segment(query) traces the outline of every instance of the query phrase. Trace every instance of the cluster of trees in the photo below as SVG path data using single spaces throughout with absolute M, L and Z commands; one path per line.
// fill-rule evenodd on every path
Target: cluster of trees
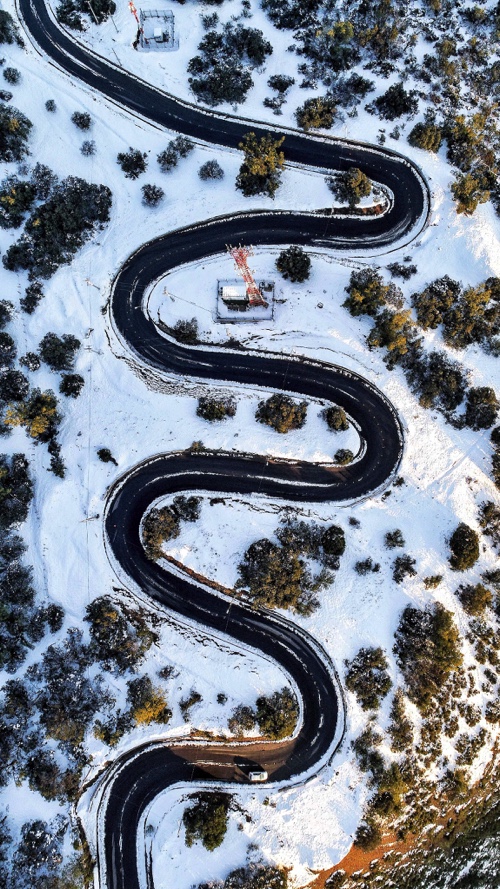
M 73 370 L 76 353 L 82 344 L 74 335 L 65 334 L 61 337 L 49 331 L 42 339 L 39 346 L 39 356 L 51 369 L 58 372 Z M 68 397 L 78 397 L 84 385 L 84 378 L 78 373 L 62 373 L 59 389 L 60 392 Z
M 15 43 L 20 47 L 24 47 L 24 43 L 20 35 L 17 25 L 9 12 L 0 9 L 0 44 L 6 44 L 11 45 Z
M 124 604 L 113 601 L 110 596 L 105 595 L 97 598 L 87 606 L 84 620 L 89 624 L 91 642 L 89 650 L 91 655 L 108 671 L 121 675 L 127 670 L 136 671 L 153 644 L 157 645 L 159 641 L 159 634 L 151 625 L 151 617 L 148 621 L 140 610 L 132 608 Z
M 276 139 L 269 134 L 258 139 L 254 133 L 250 132 L 244 138 L 243 142 L 239 146 L 244 152 L 244 159 L 236 180 L 236 188 L 240 190 L 245 197 L 257 195 L 266 195 L 273 198 L 281 182 L 281 175 L 285 161 L 284 154 L 280 149 L 284 141 L 284 137 Z
M 162 546 L 166 541 L 177 538 L 180 533 L 180 527 L 181 521 L 195 522 L 199 518 L 201 498 L 181 495 L 174 498 L 171 506 L 151 509 L 143 521 L 142 530 L 142 541 L 148 558 L 156 560 L 162 557 Z
M 28 270 L 31 278 L 48 278 L 62 265 L 70 262 L 77 251 L 93 234 L 97 229 L 101 228 L 108 222 L 112 198 L 110 189 L 106 186 L 91 184 L 77 177 L 69 177 L 54 187 L 51 196 L 42 204 L 34 209 L 28 218 L 24 232 L 19 240 L 8 248 L 2 259 L 4 267 L 13 271 L 24 269 Z
M 424 714 L 429 712 L 435 698 L 451 672 L 459 668 L 462 663 L 462 655 L 460 647 L 460 636 L 451 614 L 439 602 L 422 610 L 407 605 L 403 612 L 395 636 L 394 653 L 405 680 L 408 696 Z
M 198 400 L 198 404 L 196 412 L 198 416 L 208 421 L 219 421 L 229 417 L 234 417 L 236 412 L 236 402 L 234 398 L 227 397 L 201 396 Z
M 345 537 L 342 527 L 332 525 L 324 528 L 315 524 L 288 521 L 276 531 L 279 544 L 265 538 L 254 542 L 246 551 L 238 568 L 237 590 L 243 590 L 257 607 L 288 608 L 300 614 L 309 615 L 320 605 L 316 595 L 332 581 L 331 571 L 339 568 L 339 560 L 345 549 Z M 322 569 L 314 574 L 306 559 L 320 563 Z
M 375 268 L 364 268 L 352 272 L 346 291 L 348 295 L 343 304 L 353 316 L 368 315 L 374 319 L 374 326 L 367 339 L 368 346 L 384 348 L 386 352 L 385 360 L 389 368 L 400 365 L 424 408 L 440 408 L 454 425 L 477 429 L 488 428 L 493 425 L 500 405 L 492 388 L 488 386 L 468 388 L 466 375 L 461 365 L 442 352 L 425 352 L 409 310 L 402 310 L 402 293 L 393 283 L 386 284 Z M 433 283 L 420 294 L 415 294 L 413 299 L 420 321 L 428 326 L 437 325 L 449 309 L 454 328 L 449 328 L 455 344 L 465 341 L 474 330 L 482 330 L 482 335 L 492 337 L 497 330 L 498 310 L 496 295 L 496 279 L 491 279 L 476 290 L 487 295 L 483 320 L 480 311 L 475 316 L 475 308 L 478 304 L 471 290 L 465 291 L 467 297 L 455 299 L 460 285 L 446 277 Z M 462 416 L 454 414 L 465 399 L 466 403 Z
M 500 279 L 492 277 L 476 287 L 463 288 L 461 284 L 445 276 L 430 282 L 423 291 L 412 294 L 412 303 L 415 308 L 418 322 L 423 329 L 435 329 L 442 325 L 443 337 L 446 343 L 453 348 L 463 348 L 474 343 L 482 344 L 493 350 L 500 347 L 500 343 L 495 338 L 500 332 Z
M 201 792 L 191 797 L 194 803 L 183 811 L 183 822 L 185 829 L 185 842 L 189 848 L 199 839 L 208 851 L 213 851 L 221 845 L 226 835 L 229 809 L 232 799 L 230 795 L 222 792 Z
M 51 390 L 43 392 L 36 388 L 31 390 L 27 377 L 19 370 L 12 368 L 16 355 L 15 343 L 11 336 L 1 329 L 11 319 L 12 307 L 10 303 L 0 301 L 0 411 L 2 415 L 0 434 L 4 436 L 8 435 L 13 427 L 23 426 L 34 441 L 47 443 L 50 456 L 50 471 L 60 477 L 64 477 L 65 469 L 57 439 L 58 426 L 61 420 L 57 398 Z M 21 358 L 20 362 L 31 370 L 39 369 L 42 358 L 53 369 L 58 370 L 72 367 L 75 352 L 81 343 L 69 334 L 60 338 L 53 334 L 48 334 L 41 340 L 39 353 L 32 352 Z M 75 398 L 80 392 L 85 380 L 78 374 L 63 374 L 60 384 L 60 392 Z M 41 287 L 34 284 L 27 288 L 25 300 L 32 298 L 35 304 L 41 297 Z M 32 311 L 32 302 L 27 308 Z
M 252 731 L 257 724 L 260 734 L 272 740 L 279 740 L 292 735 L 296 728 L 299 715 L 299 709 L 297 700 L 293 692 L 289 688 L 285 687 L 269 696 L 262 696 L 257 699 L 255 708 L 240 705 L 236 707 L 228 721 L 228 727 L 235 734 L 240 735 L 246 731 Z
M 262 65 L 272 52 L 272 45 L 265 39 L 262 31 L 229 21 L 223 27 L 221 31 L 209 30 L 202 39 L 198 47 L 199 54 L 192 58 L 188 66 L 190 87 L 198 99 L 211 106 L 215 106 L 224 102 L 239 103 L 244 101 L 249 90 L 253 85 L 251 69 Z
M 94 736 L 113 747 L 126 732 L 137 725 L 166 724 L 171 716 L 162 688 L 154 684 L 148 675 L 140 675 L 127 682 L 127 710 L 116 709 L 116 702 L 104 677 L 91 668 L 97 658 L 105 668 L 121 674 L 128 670 L 136 670 L 149 647 L 159 639 L 142 615 L 132 609 L 114 605 L 108 597 L 103 597 L 87 608 L 86 620 L 90 623 L 91 642 L 85 645 L 81 630 L 69 629 L 59 643 L 49 645 L 38 662 L 30 665 L 23 675 L 4 683 L 3 698 L 0 702 L 0 782 L 5 785 L 13 776 L 18 782 L 26 780 L 30 788 L 49 800 L 74 800 L 78 793 L 82 770 L 90 762 L 84 747 L 85 734 L 93 727 Z M 22 586 L 25 590 L 17 637 L 18 644 L 30 645 L 42 638 L 46 623 L 53 634 L 62 628 L 64 611 L 54 604 L 36 609 L 30 603 L 35 594 L 30 590 L 31 574 L 18 562 L 24 548 L 17 537 L 3 544 L 2 562 L 9 558 L 9 596 Z M 26 653 L 14 652 L 12 666 L 3 662 L 2 667 L 17 670 Z M 8 626 L 15 630 L 15 617 Z
M 307 402 L 296 403 L 291 397 L 281 393 L 276 393 L 268 399 L 259 403 L 255 416 L 258 422 L 270 426 L 278 432 L 284 434 L 290 431 L 302 428 L 306 422 L 307 410 Z

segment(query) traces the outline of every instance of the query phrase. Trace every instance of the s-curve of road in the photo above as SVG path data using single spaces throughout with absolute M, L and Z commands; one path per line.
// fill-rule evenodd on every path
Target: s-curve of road
M 169 233 L 140 247 L 123 265 L 113 283 L 110 306 L 113 329 L 138 362 L 158 372 L 257 387 L 323 399 L 343 407 L 359 429 L 362 446 L 356 462 L 346 467 L 268 460 L 255 455 L 183 452 L 157 456 L 126 473 L 109 491 L 105 516 L 105 540 L 119 576 L 175 614 L 182 623 L 201 625 L 206 632 L 231 638 L 240 648 L 253 648 L 277 662 L 289 676 L 301 700 L 301 722 L 296 736 L 283 742 L 217 742 L 181 741 L 175 744 L 150 743 L 119 758 L 100 779 L 98 855 L 100 885 L 109 889 L 136 889 L 146 871 L 149 887 L 153 881 L 138 833 L 141 817 L 158 794 L 176 782 L 242 781 L 250 765 L 256 762 L 268 771 L 272 781 L 290 781 L 316 772 L 330 760 L 343 735 L 344 713 L 342 693 L 333 664 L 324 649 L 307 633 L 283 617 L 219 595 L 191 578 L 148 560 L 141 544 L 141 520 L 154 501 L 184 491 L 214 492 L 238 495 L 256 493 L 290 502 L 338 502 L 358 499 L 380 489 L 397 469 L 403 449 L 402 429 L 394 408 L 379 390 L 359 376 L 334 365 L 269 353 L 181 345 L 164 336 L 148 314 L 147 296 L 153 282 L 179 265 L 225 251 L 227 244 L 281 245 L 291 243 L 369 253 L 382 252 L 415 239 L 427 223 L 430 191 L 422 174 L 413 164 L 395 153 L 362 144 L 312 136 L 284 129 L 286 161 L 327 171 L 357 166 L 393 193 L 389 210 L 379 217 L 329 217 L 308 213 L 257 211 L 228 215 Z M 34 45 L 59 68 L 122 107 L 160 126 L 215 145 L 235 148 L 249 129 L 260 135 L 275 128 L 203 110 L 165 94 L 92 53 L 58 27 L 42 0 L 18 0 L 19 14 Z

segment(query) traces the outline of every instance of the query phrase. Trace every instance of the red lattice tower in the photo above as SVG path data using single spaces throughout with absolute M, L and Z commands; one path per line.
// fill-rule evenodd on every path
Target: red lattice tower
M 250 306 L 260 306 L 267 307 L 268 304 L 263 297 L 261 292 L 255 282 L 253 274 L 248 265 L 248 257 L 254 254 L 251 247 L 244 247 L 240 246 L 235 248 L 228 247 L 228 250 L 234 261 L 237 268 L 246 284 L 246 291 Z

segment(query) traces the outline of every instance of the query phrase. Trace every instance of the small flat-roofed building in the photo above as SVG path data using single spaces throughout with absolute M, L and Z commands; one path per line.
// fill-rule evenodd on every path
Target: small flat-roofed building
M 179 42 L 176 33 L 174 16 L 171 10 L 140 10 L 140 28 L 138 36 L 138 49 L 149 51 L 171 51 L 179 48 Z
M 223 284 L 220 289 L 222 300 L 226 303 L 231 303 L 248 304 L 248 299 L 247 292 L 245 284 Z

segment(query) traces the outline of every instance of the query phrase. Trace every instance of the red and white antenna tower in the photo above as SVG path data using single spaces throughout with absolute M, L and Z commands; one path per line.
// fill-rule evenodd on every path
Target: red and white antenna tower
M 141 25 L 141 23 L 137 14 L 137 10 L 134 4 L 133 0 L 131 0 L 128 4 L 130 11 L 134 16 L 140 29 L 142 30 Z
M 240 273 L 246 285 L 246 292 L 250 306 L 260 306 L 267 307 L 267 303 L 254 280 L 253 274 L 248 265 L 248 257 L 253 255 L 253 249 L 250 247 L 228 247 L 228 251 L 234 260 L 237 269 Z

